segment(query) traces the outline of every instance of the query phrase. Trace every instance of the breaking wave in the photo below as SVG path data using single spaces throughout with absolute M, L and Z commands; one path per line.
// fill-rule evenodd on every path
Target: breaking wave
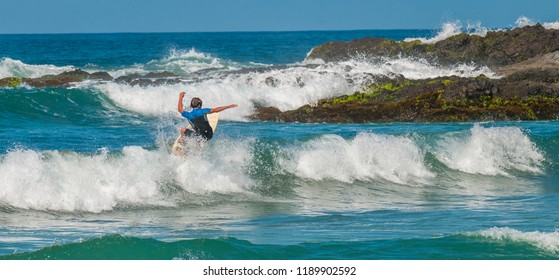
M 343 182 L 351 183 L 356 180 L 383 180 L 400 184 L 412 184 L 424 183 L 435 176 L 426 165 L 424 159 L 424 153 L 411 138 L 401 136 L 379 135 L 367 133 L 360 133 L 353 139 L 347 140 L 335 135 L 327 135 L 307 143 L 300 149 L 292 150 L 293 155 L 282 163 L 289 170 L 302 178 L 317 180 L 331 179 Z
M 511 172 L 517 171 L 536 173 L 541 173 L 544 157 L 537 147 L 521 129 L 517 127 L 490 127 L 486 128 L 479 125 L 475 125 L 470 131 L 469 135 L 461 135 L 451 136 L 439 141 L 437 150 L 435 152 L 437 159 L 452 169 L 474 174 L 511 176 Z
M 559 232 L 542 232 L 536 231 L 528 232 L 524 232 L 507 227 L 494 227 L 489 229 L 471 233 L 467 235 L 474 236 L 480 236 L 494 240 L 501 241 L 506 241 L 528 243 L 538 248 L 555 254 L 559 253 Z
M 319 186 L 313 182 L 331 182 L 352 189 L 355 182 L 367 182 L 379 187 L 381 192 L 391 193 L 396 185 L 415 187 L 427 186 L 445 181 L 447 170 L 453 170 L 469 174 L 480 174 L 484 176 L 525 176 L 522 174 L 541 174 L 544 155 L 521 129 L 514 127 L 484 127 L 476 125 L 469 130 L 443 133 L 426 138 L 414 134 L 390 135 L 362 132 L 349 138 L 327 133 L 315 138 L 284 143 L 249 137 L 240 139 L 223 136 L 211 141 L 203 150 L 191 148 L 194 152 L 183 158 L 170 155 L 168 150 L 170 138 L 163 135 L 157 139 L 157 147 L 150 149 L 134 146 L 126 146 L 120 151 L 112 152 L 105 148 L 95 153 L 84 153 L 50 150 L 13 149 L 0 156 L 0 176 L 4 180 L 0 192 L 0 206 L 39 210 L 100 212 L 129 207 L 177 207 L 184 204 L 212 203 L 214 194 L 232 195 L 241 199 L 267 199 L 278 194 L 289 196 L 300 183 L 311 189 Z M 197 195 L 206 197 L 199 202 Z
M 76 68 L 72 66 L 63 66 L 63 67 L 52 65 L 35 65 L 27 64 L 19 60 L 13 59 L 6 57 L 0 59 L 0 79 L 8 77 L 31 78 L 35 78 L 40 77 L 46 75 L 54 75 L 62 73 L 66 71 L 70 71 Z
M 176 206 L 175 199 L 165 193 L 166 188 L 175 188 L 193 193 L 221 192 L 219 193 L 241 192 L 252 183 L 241 170 L 246 157 L 251 153 L 237 153 L 232 155 L 231 150 L 214 160 L 198 155 L 191 155 L 187 161 L 170 155 L 164 150 L 150 151 L 140 147 L 129 146 L 123 149 L 121 153 L 112 154 L 105 149 L 96 154 L 90 155 L 71 152 L 20 150 L 13 150 L 0 158 L 0 175 L 3 179 L 3 186 L 0 192 L 0 203 L 21 209 L 100 212 L 114 209 L 121 206 L 154 206 L 169 207 Z M 189 201 L 195 205 L 197 201 Z

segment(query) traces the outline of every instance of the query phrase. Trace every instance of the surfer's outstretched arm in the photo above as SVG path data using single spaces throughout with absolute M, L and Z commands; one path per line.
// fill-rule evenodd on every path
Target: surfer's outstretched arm
M 211 109 L 211 113 L 215 113 L 220 112 L 227 109 L 234 108 L 238 106 L 237 104 L 230 104 L 232 105 L 223 106 L 212 108 Z
M 182 114 L 184 110 L 183 109 L 183 100 L 185 93 L 186 92 L 180 92 L 179 97 L 178 105 L 178 109 L 179 113 L 181 113 Z

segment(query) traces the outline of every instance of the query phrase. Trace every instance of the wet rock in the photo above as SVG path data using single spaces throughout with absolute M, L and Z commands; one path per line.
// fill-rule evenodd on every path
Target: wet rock
M 23 83 L 23 81 L 21 78 L 13 77 L 6 77 L 8 78 L 4 78 L 0 79 L 0 88 L 3 87 L 10 87 L 14 88 L 17 87 Z
M 346 123 L 389 122 L 428 122 L 514 120 L 546 120 L 559 118 L 559 86 L 558 79 L 559 69 L 542 71 L 520 72 L 502 79 L 490 79 L 482 75 L 474 78 L 446 77 L 431 79 L 411 80 L 399 78 L 391 79 L 387 77 L 359 92 L 334 98 L 321 100 L 314 106 L 306 105 L 294 110 L 279 112 L 274 108 L 273 114 L 266 115 L 257 111 L 251 118 L 257 120 L 288 122 L 323 122 Z
M 67 87 L 74 83 L 81 82 L 89 78 L 90 74 L 80 69 L 76 69 L 76 70 L 64 72 L 60 74 L 56 75 L 47 75 L 37 78 L 24 78 L 23 81 L 29 85 L 33 87 L 39 88 L 46 87 Z
M 318 101 L 314 106 L 306 105 L 294 110 L 283 112 L 273 111 L 273 114 L 263 114 L 258 111 L 253 115 L 253 119 L 293 122 L 323 122 L 346 123 L 407 121 L 412 122 L 492 120 L 546 120 L 559 118 L 559 30 L 553 29 L 547 30 L 540 25 L 536 25 L 505 31 L 488 32 L 484 37 L 474 35 L 460 34 L 433 44 L 424 44 L 419 41 L 400 42 L 379 38 L 367 38 L 345 42 L 329 42 L 314 48 L 308 58 L 328 61 L 339 61 L 357 57 L 375 59 L 382 57 L 410 56 L 425 58 L 443 65 L 471 62 L 490 66 L 503 77 L 492 80 L 485 76 L 465 78 L 455 76 L 432 79 L 409 80 L 400 75 L 376 76 L 366 83 L 364 89 L 353 94 Z
M 156 86 L 165 85 L 176 84 L 184 82 L 183 80 L 179 78 L 176 74 L 169 72 L 166 71 L 162 72 L 151 72 L 144 75 L 136 74 L 132 74 L 119 77 L 115 79 L 115 82 L 120 83 L 127 84 L 133 86 L 139 86 L 143 87 L 150 86 Z
M 475 79 L 467 83 L 465 87 L 465 94 L 466 98 L 471 99 L 479 99 L 487 97 L 492 97 L 494 92 L 496 93 L 498 90 L 494 85 L 491 80 L 482 78 L 480 79 Z
M 271 77 L 267 77 L 265 80 L 266 85 L 270 86 L 271 87 L 277 87 L 280 83 L 280 82 L 277 78 Z
M 98 72 L 91 74 L 87 72 L 80 69 L 76 69 L 71 71 L 67 71 L 57 75 L 45 75 L 38 78 L 21 78 L 11 77 L 0 80 L 0 86 L 10 86 L 14 87 L 24 83 L 36 88 L 51 87 L 67 87 L 74 83 L 82 82 L 89 79 L 96 80 L 102 80 L 109 81 L 113 79 L 108 73 L 104 72 Z
M 257 106 L 254 111 L 254 113 L 248 118 L 253 120 L 268 121 L 278 121 L 280 116 L 281 112 L 278 108 L 274 107 L 271 107 Z
M 113 79 L 113 77 L 109 74 L 106 72 L 94 72 L 87 78 L 90 79 L 95 80 L 112 81 Z

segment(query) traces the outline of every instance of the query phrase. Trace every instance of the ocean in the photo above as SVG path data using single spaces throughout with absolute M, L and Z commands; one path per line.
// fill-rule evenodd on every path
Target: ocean
M 520 122 L 318 124 L 254 122 L 247 119 L 256 106 L 273 106 L 286 111 L 326 98 L 353 93 L 382 75 L 400 75 L 412 79 L 457 75 L 462 77 L 499 76 L 482 65 L 466 64 L 444 67 L 413 57 L 365 59 L 356 54 L 351 61 L 332 63 L 305 60 L 312 48 L 328 41 L 349 40 L 370 36 L 399 40 L 414 38 L 437 40 L 449 33 L 448 27 L 440 30 L 384 30 L 277 32 L 64 34 L 0 35 L 0 77 L 38 77 L 78 69 L 91 72 L 104 71 L 116 78 L 126 75 L 168 71 L 180 76 L 181 82 L 173 84 L 132 85 L 110 81 L 89 80 L 66 87 L 35 88 L 25 84 L 0 89 L 0 259 L 73 259 L 304 260 L 366 260 L 559 259 L 559 121 Z M 183 158 L 168 154 L 171 144 L 186 121 L 177 111 L 178 93 L 185 90 L 187 99 L 201 97 L 206 108 L 236 103 L 239 107 L 223 111 L 214 137 L 207 145 Z

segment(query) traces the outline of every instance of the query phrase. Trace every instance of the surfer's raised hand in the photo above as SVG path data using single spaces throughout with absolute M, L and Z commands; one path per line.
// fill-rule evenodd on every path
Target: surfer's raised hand
M 185 95 L 185 92 L 180 92 L 179 96 L 178 105 L 178 109 L 179 113 L 182 113 L 184 111 L 183 106 L 183 99 Z
M 215 113 L 220 112 L 227 109 L 234 108 L 238 106 L 237 104 L 231 104 L 231 105 L 216 107 L 211 109 L 211 113 Z

